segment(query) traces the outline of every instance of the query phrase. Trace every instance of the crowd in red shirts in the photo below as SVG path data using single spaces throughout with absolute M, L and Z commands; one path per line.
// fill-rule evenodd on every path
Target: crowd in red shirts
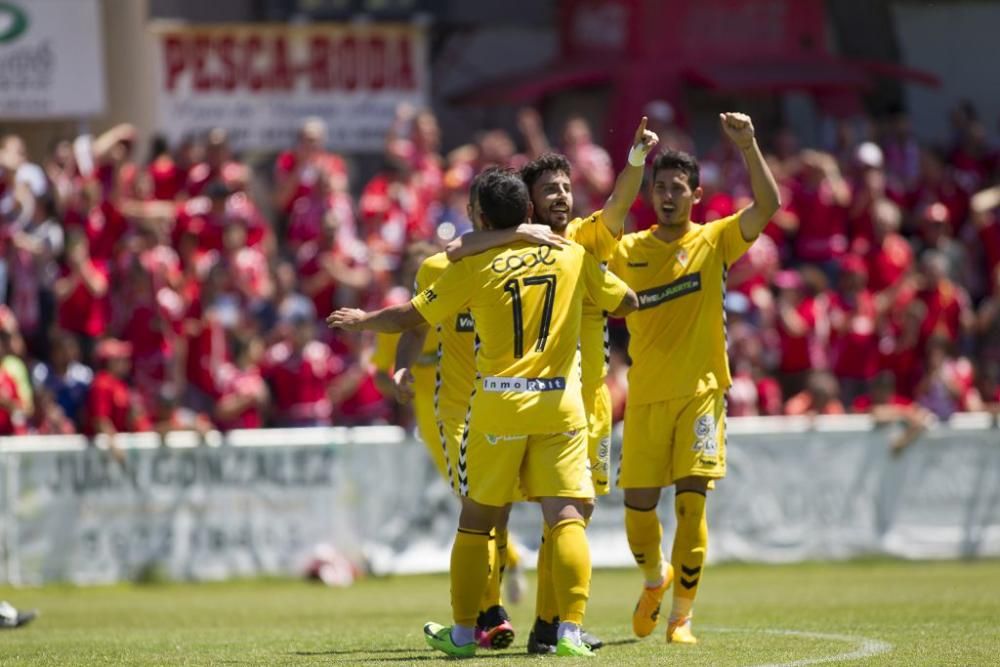
M 529 108 L 518 115 L 518 136 L 493 128 L 443 156 L 434 113 L 402 107 L 387 138 L 382 167 L 363 185 L 352 182 L 352 160 L 326 150 L 326 125 L 317 118 L 303 122 L 296 143 L 256 170 L 233 153 L 222 129 L 172 145 L 156 139 L 146 157 L 135 143 L 135 129 L 125 124 L 96 137 L 57 142 L 45 155 L 29 155 L 18 135 L 5 135 L 0 148 L 0 435 L 257 428 L 265 426 L 354 425 L 394 421 L 400 416 L 376 385 L 369 363 L 373 342 L 369 337 L 328 331 L 321 321 L 336 306 L 379 307 L 410 283 L 421 258 L 471 228 L 465 209 L 471 178 L 486 164 L 517 166 L 546 150 L 561 150 L 571 159 L 577 212 L 599 209 L 614 183 L 612 160 L 581 117 L 570 119 L 552 146 L 538 114 Z M 918 142 L 902 113 L 874 123 L 844 122 L 825 151 L 800 148 L 790 130 L 760 138 L 782 190 L 783 208 L 747 256 L 731 268 L 727 309 L 734 384 L 729 403 L 732 415 L 873 413 L 947 416 L 1000 402 L 1000 161 L 973 109 L 966 104 L 955 109 L 953 144 L 936 148 Z M 749 201 L 749 184 L 739 156 L 723 140 L 701 157 L 703 196 L 694 218 L 703 222 L 730 214 Z M 657 100 L 646 109 L 664 145 L 693 149 L 667 103 Z M 609 378 L 620 414 L 626 381 L 624 349 L 616 344 Z M 633 208 L 629 230 L 648 228 L 656 218 L 642 197 Z

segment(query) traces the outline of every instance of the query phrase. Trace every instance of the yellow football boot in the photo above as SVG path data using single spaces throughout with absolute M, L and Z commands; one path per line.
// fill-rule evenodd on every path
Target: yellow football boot
M 633 630 L 635 635 L 640 638 L 645 637 L 652 633 L 656 626 L 658 621 L 662 599 L 672 582 L 674 575 L 673 567 L 667 562 L 663 584 L 657 588 L 649 588 L 645 586 L 633 612 Z

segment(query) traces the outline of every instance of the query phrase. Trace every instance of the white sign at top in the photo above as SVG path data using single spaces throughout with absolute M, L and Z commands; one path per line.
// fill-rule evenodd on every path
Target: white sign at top
M 96 115 L 105 111 L 105 87 L 100 16 L 97 0 L 0 0 L 0 119 L 35 120 Z

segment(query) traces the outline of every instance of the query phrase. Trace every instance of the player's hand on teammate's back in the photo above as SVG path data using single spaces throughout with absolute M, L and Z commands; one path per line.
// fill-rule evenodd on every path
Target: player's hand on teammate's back
M 529 223 L 522 223 L 516 229 L 516 234 L 518 239 L 525 242 L 550 246 L 555 247 L 563 247 L 569 244 L 568 240 L 562 236 L 554 232 L 548 225 Z
M 414 377 L 408 368 L 401 368 L 394 373 L 393 380 L 396 401 L 402 404 L 406 404 L 410 402 L 415 398 L 414 383 Z
M 329 328 L 337 328 L 349 331 L 356 331 L 361 330 L 361 323 L 365 314 L 363 310 L 351 308 L 342 308 L 333 312 L 326 318 L 326 322 Z
M 659 138 L 657 134 L 651 131 L 646 129 L 648 118 L 647 116 L 643 116 L 634 136 L 633 146 L 641 149 L 644 154 L 648 154 L 659 142 Z
M 741 148 L 746 148 L 750 146 L 754 139 L 754 129 L 751 118 L 745 114 L 736 112 L 720 113 L 720 121 L 723 129 L 726 134 L 735 144 Z

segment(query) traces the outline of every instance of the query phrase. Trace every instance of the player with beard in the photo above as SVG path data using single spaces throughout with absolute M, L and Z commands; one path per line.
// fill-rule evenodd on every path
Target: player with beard
M 450 320 L 470 308 L 481 347 L 476 359 L 477 375 L 459 453 L 458 484 L 463 504 L 451 559 L 451 591 L 454 626 L 426 623 L 424 630 L 427 644 L 454 657 L 469 657 L 476 654 L 475 620 L 488 577 L 488 541 L 499 514 L 520 489 L 525 497 L 538 500 L 551 536 L 554 579 L 560 621 L 556 655 L 593 657 L 581 634 L 590 585 L 590 556 L 584 528 L 585 505 L 593 498 L 592 479 L 588 472 L 586 418 L 580 381 L 578 345 L 584 298 L 622 317 L 637 307 L 637 296 L 575 243 L 557 249 L 517 242 L 450 265 L 441 276 L 409 304 L 372 313 L 341 308 L 326 319 L 330 326 L 350 330 L 396 331 Z M 531 215 L 529 190 L 514 174 L 501 171 L 487 176 L 478 188 L 483 222 L 493 229 L 515 228 Z
M 529 190 L 533 207 L 533 221 L 548 226 L 556 233 L 583 246 L 586 251 L 603 264 L 610 260 L 622 235 L 627 214 L 641 187 L 646 156 L 658 142 L 658 136 L 646 129 L 647 118 L 643 116 L 635 133 L 627 165 L 619 175 L 612 193 L 603 208 L 583 218 L 570 218 L 574 203 L 571 166 L 567 158 L 556 154 L 545 154 L 521 168 L 520 175 Z M 588 449 L 590 468 L 596 496 L 609 493 L 609 463 L 612 423 L 610 392 L 605 382 L 609 352 L 605 312 L 591 303 L 585 303 L 581 328 L 582 388 L 588 423 Z M 536 618 L 528 643 L 528 652 L 544 654 L 555 651 L 559 621 L 552 581 L 551 539 L 544 525 L 538 564 L 538 590 L 536 602 Z M 471 233 L 452 243 L 447 252 L 452 261 L 508 243 L 514 238 L 506 229 Z M 593 649 L 601 646 L 601 641 L 588 633 L 585 640 Z M 594 509 L 592 499 L 587 508 L 587 520 Z
M 780 205 L 778 188 L 756 142 L 751 118 L 741 113 L 720 114 L 722 129 L 740 151 L 750 176 L 754 202 L 734 215 L 699 226 L 690 220 L 691 207 L 701 199 L 698 161 L 684 152 L 666 150 L 654 160 L 652 200 L 659 225 L 623 237 L 609 267 L 638 293 L 641 307 L 625 319 L 630 333 L 629 353 L 632 358 L 624 430 L 623 454 L 619 483 L 625 494 L 627 536 L 633 555 L 646 580 L 633 616 L 633 630 L 639 638 L 651 634 L 657 623 L 661 601 L 676 572 L 677 580 L 666 635 L 667 642 L 690 644 L 697 643 L 691 631 L 692 606 L 703 572 L 707 547 L 706 494 L 714 481 L 726 475 L 725 394 L 732 382 L 727 359 L 724 301 L 728 268 L 748 250 Z M 675 486 L 676 529 L 670 563 L 663 561 L 662 528 L 656 512 L 663 487 Z

